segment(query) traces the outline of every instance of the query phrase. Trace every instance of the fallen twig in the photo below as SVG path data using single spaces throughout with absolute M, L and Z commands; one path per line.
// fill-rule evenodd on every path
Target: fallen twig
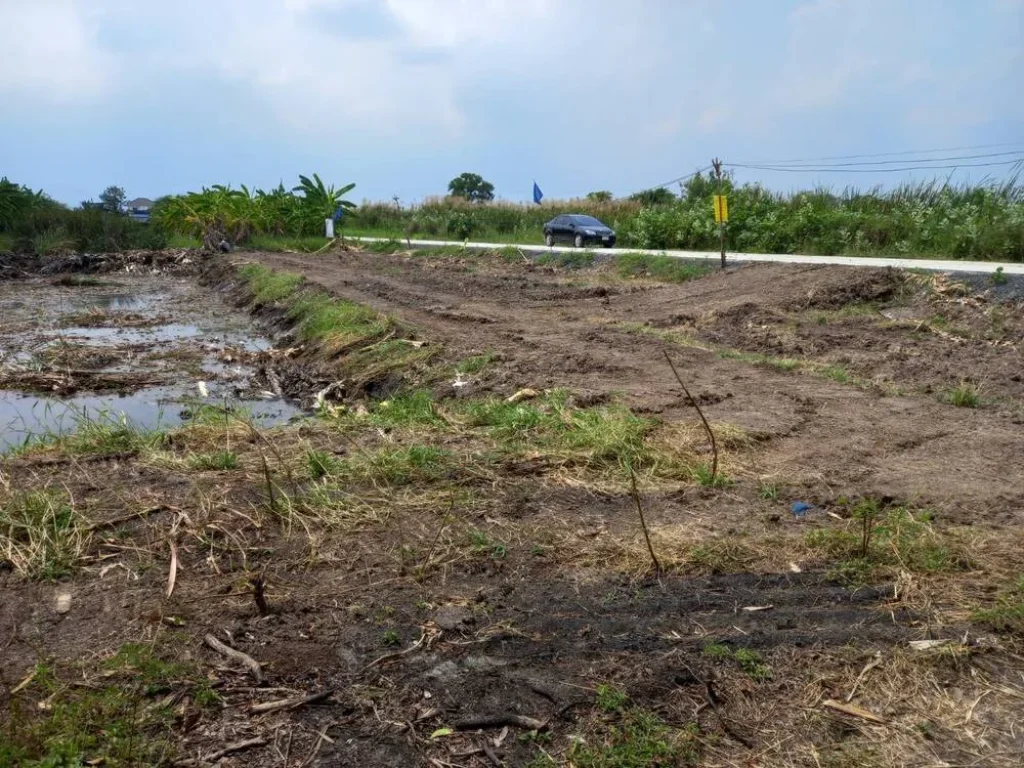
M 830 699 L 823 702 L 823 706 L 836 711 L 872 722 L 880 724 L 886 724 L 885 720 L 866 710 L 855 705 L 849 704 Z
M 870 670 L 876 667 L 882 662 L 881 652 L 876 652 L 872 660 L 867 663 L 861 671 L 856 680 L 850 692 L 845 699 L 845 703 L 850 703 L 852 700 L 863 679 Z
M 250 714 L 264 714 L 284 710 L 293 709 L 308 704 L 316 703 L 324 700 L 328 698 L 337 690 L 332 688 L 320 692 L 304 696 L 282 699 L 274 701 L 256 704 L 249 707 Z
M 116 518 L 92 523 L 87 530 L 94 531 L 103 528 L 111 527 L 159 512 L 164 511 L 174 511 L 176 508 L 165 505 L 159 505 Z
M 682 380 L 672 360 L 667 351 L 664 352 L 665 357 L 678 383 L 679 383 L 687 397 L 697 412 L 703 424 L 705 430 L 709 438 L 713 455 L 713 461 L 711 475 L 711 480 L 713 484 L 717 474 L 718 464 L 718 451 L 716 439 L 714 433 L 697 402 L 692 396 Z
M 203 641 L 210 647 L 223 655 L 235 660 L 241 663 L 249 669 L 257 683 L 261 683 L 265 680 L 260 664 L 250 656 L 227 645 L 219 640 L 211 634 L 206 634 Z
M 166 593 L 165 597 L 169 598 L 173 593 L 176 581 L 178 562 L 177 547 L 173 533 L 169 541 L 170 549 L 170 561 Z
M 529 717 L 512 713 L 503 713 L 498 715 L 484 716 L 472 716 L 453 723 L 451 727 L 455 730 L 468 730 L 514 726 L 532 730 L 543 730 L 547 725 L 547 721 L 542 721 Z
M 187 759 L 178 761 L 174 764 L 183 768 L 215 763 L 222 758 L 228 755 L 258 746 L 265 746 L 268 742 L 264 739 L 259 737 L 233 743 L 226 746 L 220 750 L 202 758 L 196 759 Z

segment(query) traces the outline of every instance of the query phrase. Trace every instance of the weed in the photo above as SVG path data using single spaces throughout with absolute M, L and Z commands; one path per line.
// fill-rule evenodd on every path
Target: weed
M 297 273 L 278 272 L 257 264 L 249 264 L 241 266 L 239 272 L 247 280 L 249 287 L 253 294 L 253 300 L 255 304 L 260 305 L 274 304 L 290 298 L 294 295 L 303 281 L 303 277 Z
M 16 493 L 0 509 L 0 554 L 22 575 L 32 578 L 54 579 L 72 572 L 84 556 L 90 540 L 89 528 L 85 520 L 64 495 L 48 491 L 34 491 L 25 493 Z
M 805 542 L 810 548 L 837 562 L 831 574 L 846 583 L 860 584 L 881 573 L 897 568 L 914 572 L 946 571 L 967 565 L 966 559 L 937 536 L 930 525 L 930 515 L 926 512 L 914 513 L 905 507 L 893 507 L 884 511 L 873 499 L 861 501 L 855 508 L 852 522 L 845 528 L 822 528 L 806 533 Z
M 15 696 L 12 701 L 4 740 L 0 740 L 0 764 L 55 768 L 84 765 L 164 765 L 174 758 L 172 735 L 178 713 L 173 709 L 176 701 L 187 704 L 189 698 L 200 709 L 215 706 L 219 698 L 204 675 L 191 666 L 170 660 L 156 651 L 151 645 L 130 643 L 123 646 L 104 664 L 99 682 L 82 685 L 59 679 L 54 669 L 46 665 L 37 666 L 25 695 L 48 702 L 45 710 L 32 706 L 22 706 L 22 700 Z
M 1024 576 L 1021 576 L 1007 589 L 1002 594 L 994 607 L 975 610 L 972 614 L 972 620 L 977 623 L 994 631 L 1024 635 Z
M 661 765 L 696 765 L 700 758 L 700 747 L 697 728 L 692 724 L 681 730 L 672 729 L 654 713 L 638 708 L 623 712 L 618 722 L 608 726 L 606 733 L 593 739 L 599 742 L 591 745 L 582 740 L 575 740 L 569 750 L 569 762 L 576 768 L 648 768 Z
M 839 383 L 846 384 L 851 382 L 852 378 L 849 372 L 840 366 L 834 365 L 815 366 L 814 372 L 823 377 Z
M 366 242 L 361 245 L 362 250 L 372 253 L 385 254 L 397 253 L 405 249 L 405 245 L 396 239 L 388 239 L 378 241 Z
M 709 658 L 722 661 L 733 661 L 744 673 L 757 682 L 763 682 L 772 679 L 772 670 L 764 661 L 760 654 L 753 650 L 745 648 L 733 649 L 723 644 L 713 643 L 704 647 L 703 654 Z
M 962 382 L 947 393 L 947 399 L 949 403 L 957 407 L 975 408 L 979 407 L 981 400 L 979 392 L 976 386 L 968 382 Z
M 374 425 L 386 427 L 443 426 L 445 422 L 437 412 L 433 396 L 429 391 L 421 390 L 397 396 L 388 401 L 382 401 L 375 406 L 370 415 L 370 420 Z
M 384 632 L 382 638 L 382 643 L 387 646 L 395 647 L 401 644 L 401 640 L 397 631 L 390 629 Z
M 620 711 L 625 705 L 628 699 L 627 693 L 621 689 L 611 684 L 600 684 L 597 688 L 597 706 L 606 713 L 612 713 Z
M 626 253 L 619 255 L 616 259 L 616 266 L 619 274 L 625 277 L 647 276 L 659 281 L 680 283 L 705 276 L 711 272 L 710 266 L 700 263 L 688 262 L 682 259 L 666 256 L 653 256 L 641 253 Z
M 445 477 L 455 469 L 454 457 L 446 450 L 429 445 L 415 444 L 398 448 L 387 447 L 370 452 L 360 453 L 339 462 L 335 474 L 349 481 L 366 481 L 397 486 L 411 483 L 438 480 Z
M 780 489 L 778 484 L 773 482 L 762 482 L 759 487 L 759 495 L 761 499 L 773 501 L 779 500 L 780 496 Z
M 323 250 L 329 242 L 323 235 L 295 236 L 284 236 L 262 235 L 249 238 L 246 246 L 253 251 L 274 252 L 290 252 L 311 253 Z
M 692 477 L 701 487 L 708 488 L 721 489 L 730 487 L 735 483 L 720 471 L 713 474 L 710 466 L 701 462 L 691 469 Z
M 560 252 L 545 253 L 537 257 L 535 261 L 537 265 L 544 265 L 557 266 L 569 269 L 576 269 L 585 268 L 593 266 L 595 259 L 595 254 L 591 251 L 582 251 Z
M 470 542 L 472 551 L 477 554 L 482 554 L 497 559 L 504 559 L 508 552 L 508 547 L 502 542 L 492 539 L 484 532 L 477 529 L 470 529 L 469 534 Z
M 463 360 L 456 365 L 456 372 L 466 375 L 470 375 L 478 373 L 490 365 L 497 359 L 497 355 L 493 352 L 488 352 L 483 354 L 470 357 Z
M 298 294 L 290 304 L 289 316 L 298 323 L 300 336 L 307 341 L 323 341 L 337 348 L 343 348 L 383 336 L 392 326 L 390 319 L 367 307 L 320 293 L 312 294 Z
M 216 452 L 201 454 L 197 454 L 191 457 L 188 464 L 194 469 L 202 471 L 229 471 L 239 469 L 239 457 L 237 452 L 226 450 Z
M 310 449 L 306 455 L 306 464 L 310 477 L 314 480 L 318 480 L 323 478 L 336 472 L 339 466 L 339 461 L 335 456 L 325 451 Z
M 1000 265 L 995 271 L 990 278 L 993 285 L 1000 286 L 1008 283 L 1009 279 L 1005 273 L 1004 268 Z

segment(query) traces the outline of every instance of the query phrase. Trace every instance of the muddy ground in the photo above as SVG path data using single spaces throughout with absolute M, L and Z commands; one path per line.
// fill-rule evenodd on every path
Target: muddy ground
M 267 430 L 229 419 L 185 426 L 153 445 L 90 446 L 84 454 L 59 443 L 0 459 L 1 500 L 43 488 L 65 494 L 82 518 L 80 562 L 60 574 L 25 573 L 23 549 L 0 566 L 0 684 L 12 759 L 32 766 L 47 751 L 114 764 L 533 766 L 763 765 L 767 766 L 1018 765 L 1024 750 L 1024 661 L 1021 643 L 1024 386 L 1020 378 L 1024 309 L 938 279 L 888 271 L 765 265 L 732 268 L 678 285 L 620 277 L 608 266 L 585 270 L 511 263 L 488 257 L 452 258 L 342 252 L 324 255 L 236 254 L 230 261 L 302 274 L 310 287 L 395 317 L 395 330 L 373 343 L 426 344 L 414 365 L 365 381 L 303 424 Z M 604 419 L 594 442 L 622 426 L 620 406 L 653 420 L 636 498 L 617 464 L 596 448 L 546 442 L 526 428 L 513 439 L 470 420 L 474 404 L 517 395 L 538 414 L 580 426 L 588 413 Z M 305 400 L 354 354 L 350 348 L 317 349 L 273 303 L 253 311 L 280 348 L 259 363 Z M 667 352 L 719 437 L 725 483 L 700 479 L 711 458 L 698 419 L 664 358 Z M 243 305 L 253 297 L 227 264 L 202 265 L 207 301 Z M 425 416 L 403 419 L 393 412 L 413 388 L 433 394 Z M 261 665 L 254 671 L 211 648 L 207 635 L 247 654 Z M 638 498 L 662 569 L 653 570 L 637 519 Z M 402 453 L 433 458 L 398 467 L 382 459 Z M 867 513 L 873 535 L 857 558 Z M 965 408 L 951 403 L 956 392 L 977 397 Z M 15 322 L 1 331 L 11 339 L 27 332 Z M 237 467 L 211 461 L 229 452 Z M 567 389 L 568 404 L 545 390 Z

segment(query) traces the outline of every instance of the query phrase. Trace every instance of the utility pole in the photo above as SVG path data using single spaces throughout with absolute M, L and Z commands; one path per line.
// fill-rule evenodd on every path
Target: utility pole
M 716 220 L 719 225 L 721 252 L 721 266 L 724 270 L 726 266 L 726 223 L 728 219 L 728 211 L 726 199 L 723 193 L 723 178 L 722 163 L 720 159 L 714 158 L 712 161 L 712 166 L 715 178 L 717 182 L 717 194 L 714 201 L 715 209 L 715 216 Z

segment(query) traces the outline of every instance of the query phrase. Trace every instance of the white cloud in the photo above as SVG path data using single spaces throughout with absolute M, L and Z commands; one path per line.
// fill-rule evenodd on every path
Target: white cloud
M 0 55 L 3 61 L 0 67 L 0 93 L 14 93 L 45 103 L 67 103 L 93 100 L 109 88 L 114 78 L 113 60 L 96 44 L 96 21 L 76 0 L 0 0 Z

